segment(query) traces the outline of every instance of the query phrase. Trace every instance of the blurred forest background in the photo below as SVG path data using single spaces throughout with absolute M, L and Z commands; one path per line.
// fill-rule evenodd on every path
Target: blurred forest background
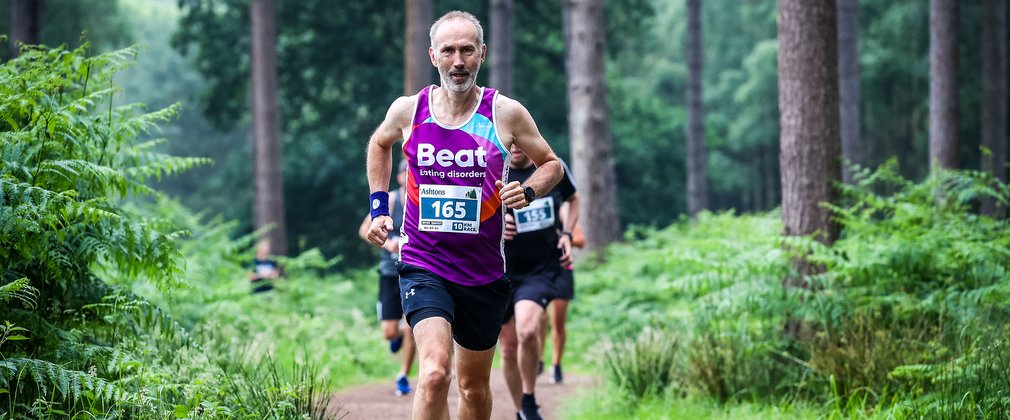
M 0 34 L 24 34 L 39 48 L 0 48 L 0 323 L 0 415 L 19 418 L 108 417 L 165 418 L 322 418 L 340 411 L 331 391 L 389 377 L 394 368 L 373 318 L 376 252 L 355 235 L 368 191 L 364 170 L 365 143 L 394 98 L 436 81 L 435 69 L 410 63 L 413 46 L 428 47 L 427 29 L 434 18 L 451 9 L 469 10 L 483 22 L 490 55 L 477 84 L 502 88 L 529 109 L 545 138 L 576 173 L 593 258 L 580 259 L 569 330 L 571 369 L 602 377 L 604 383 L 562 406 L 566 418 L 752 417 L 1003 418 L 1010 414 L 1010 227 L 1007 222 L 1007 1 L 905 0 L 496 0 L 484 1 L 166 0 L 0 0 Z M 274 236 L 286 277 L 271 294 L 249 295 L 246 275 L 257 235 Z M 592 65 L 568 61 L 573 48 L 587 48 L 571 30 L 604 41 Z M 569 93 L 573 84 L 589 80 L 599 96 L 589 104 Z M 276 53 L 276 73 L 255 74 L 265 61 L 252 51 Z M 512 10 L 511 33 L 494 27 L 501 10 Z M 495 48 L 512 50 L 511 70 L 497 57 Z M 603 117 L 592 124 L 575 123 L 578 112 Z M 275 23 L 276 37 L 252 21 Z M 430 17 L 410 7 L 426 3 Z M 255 99 L 270 91 L 274 101 Z
M 318 246 L 326 256 L 343 255 L 346 262 L 369 262 L 370 249 L 353 235 L 367 188 L 363 170 L 363 146 L 391 100 L 403 93 L 405 10 L 374 1 L 344 2 L 277 0 L 277 94 L 280 117 L 285 217 L 292 252 Z M 45 45 L 78 45 L 83 27 L 94 52 L 108 51 L 136 44 L 144 46 L 135 65 L 116 78 L 125 91 L 116 100 L 146 103 L 152 110 L 182 101 L 180 118 L 164 128 L 172 154 L 208 157 L 215 163 L 163 181 L 160 187 L 192 208 L 240 221 L 246 230 L 253 229 L 253 153 L 250 111 L 250 50 L 249 9 L 244 1 L 46 0 L 39 39 Z M 628 0 L 607 2 L 606 81 L 614 144 L 617 200 L 621 226 L 640 225 L 665 226 L 687 212 L 685 163 L 686 109 L 685 2 Z M 702 7 L 704 134 L 708 155 L 705 166 L 712 210 L 763 211 L 780 205 L 776 10 L 774 1 L 707 1 Z M 861 1 L 859 36 L 863 165 L 870 168 L 896 156 L 902 174 L 917 180 L 928 174 L 929 4 L 923 0 L 879 1 Z M 561 1 L 516 1 L 514 26 L 514 96 L 529 108 L 544 135 L 562 158 L 570 161 Z M 980 167 L 981 56 L 981 2 L 966 2 L 960 12 L 958 89 L 960 117 L 957 122 L 959 168 Z M 491 40 L 487 2 L 433 1 L 437 12 L 464 7 L 483 19 Z M 486 86 L 492 63 L 485 64 L 477 83 Z M 9 24 L 7 16 L 0 15 L 0 25 Z

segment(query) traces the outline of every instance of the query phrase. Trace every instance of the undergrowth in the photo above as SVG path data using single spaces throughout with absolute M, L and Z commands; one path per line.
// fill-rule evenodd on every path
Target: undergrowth
M 916 183 L 900 178 L 892 161 L 874 171 L 860 170 L 859 183 L 842 187 L 847 205 L 831 207 L 843 229 L 840 239 L 830 247 L 807 238 L 782 238 L 778 214 L 742 215 L 705 213 L 660 230 L 636 228 L 628 232 L 628 243 L 610 247 L 604 263 L 584 263 L 577 268 L 578 297 L 570 320 L 572 351 L 587 363 L 603 363 L 609 388 L 631 401 L 675 407 L 697 397 L 723 403 L 760 403 L 771 407 L 799 405 L 832 416 L 1003 418 L 1010 414 L 1010 361 L 1007 350 L 1010 313 L 1010 225 L 975 213 L 973 206 L 984 196 L 1008 205 L 1008 187 L 977 171 L 953 171 Z M 797 276 L 784 249 L 805 253 L 824 272 L 804 278 L 807 288 L 785 287 L 782 279 Z M 633 404 L 610 412 L 618 417 L 635 412 Z M 595 311 L 607 307 L 605 316 Z
M 253 235 L 233 238 L 235 225 L 188 211 L 149 186 L 151 181 L 209 162 L 205 159 L 168 156 L 157 151 L 165 139 L 149 139 L 178 111 L 178 105 L 147 113 L 141 104 L 114 105 L 114 74 L 132 62 L 138 51 L 133 48 L 92 56 L 86 44 L 76 49 L 25 47 L 19 57 L 0 65 L 0 324 L 0 418 L 328 418 L 340 413 L 328 398 L 333 387 L 375 376 L 391 362 L 366 353 L 365 348 L 379 348 L 379 339 L 361 333 L 372 299 L 355 290 L 364 274 L 323 275 L 338 259 L 326 260 L 314 249 L 283 261 L 288 275 L 274 294 L 250 296 L 245 276 Z

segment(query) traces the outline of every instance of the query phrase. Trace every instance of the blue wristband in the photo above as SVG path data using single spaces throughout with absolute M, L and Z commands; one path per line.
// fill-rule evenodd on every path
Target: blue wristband
M 373 219 L 380 216 L 388 216 L 390 215 L 388 207 L 389 195 L 386 191 L 377 191 L 371 193 L 369 196 L 369 205 L 371 217 Z

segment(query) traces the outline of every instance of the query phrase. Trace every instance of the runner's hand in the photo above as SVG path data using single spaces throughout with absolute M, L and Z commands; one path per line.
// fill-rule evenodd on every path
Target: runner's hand
M 392 254 L 399 254 L 399 238 L 394 236 L 389 236 L 381 246 L 384 249 Z
M 562 255 L 559 259 L 560 264 L 563 268 L 567 268 L 571 266 L 573 261 L 571 254 L 571 248 L 572 248 L 570 239 L 568 235 L 562 234 L 559 238 L 557 248 L 562 250 Z
M 499 190 L 499 196 L 502 202 L 507 208 L 516 209 L 520 209 L 529 205 L 525 198 L 522 187 L 518 181 L 513 181 L 506 184 L 500 180 L 496 181 L 496 186 Z
M 388 234 L 393 228 L 392 220 L 390 216 L 379 216 L 372 219 L 368 230 L 367 237 L 370 242 L 377 246 L 382 246 L 386 241 Z
M 505 213 L 505 223 L 504 240 L 508 241 L 514 239 L 516 235 L 516 226 L 514 216 L 510 213 Z

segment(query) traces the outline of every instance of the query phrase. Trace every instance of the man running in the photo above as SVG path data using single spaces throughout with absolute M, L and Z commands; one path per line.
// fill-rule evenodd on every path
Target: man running
M 371 223 L 366 237 L 380 247 L 393 227 L 386 204 L 393 144 L 404 138 L 403 151 L 408 164 L 404 222 L 401 230 L 399 272 L 402 305 L 413 331 L 419 358 L 419 376 L 412 407 L 413 419 L 449 419 L 447 397 L 453 356 L 460 397 L 458 419 L 489 419 L 491 411 L 490 370 L 495 346 L 508 303 L 509 283 L 505 276 L 503 207 L 520 209 L 552 189 L 562 176 L 561 164 L 538 130 L 528 111 L 518 102 L 476 84 L 476 76 L 487 54 L 480 22 L 469 13 L 454 11 L 439 18 L 431 27 L 429 55 L 440 76 L 440 86 L 429 86 L 417 94 L 395 100 L 370 140 L 367 150 L 367 171 L 370 189 Z M 504 182 L 512 143 L 520 146 L 539 168 L 524 182 Z
M 578 219 L 579 203 L 570 172 L 563 164 L 565 175 L 555 188 L 523 209 L 513 209 L 506 216 L 505 248 L 509 278 L 513 286 L 513 305 L 500 334 L 503 373 L 517 411 L 517 417 L 522 420 L 540 419 L 535 393 L 537 366 L 542 352 L 541 333 L 541 320 L 547 306 L 557 295 L 555 282 L 565 268 L 571 265 L 571 237 L 569 233 Z M 508 176 L 509 181 L 522 183 L 536 171 L 534 164 L 514 143 L 511 149 L 512 159 Z M 560 214 L 562 203 L 566 204 L 567 213 L 563 218 Z
M 566 322 L 569 303 L 574 297 L 574 267 L 570 265 L 563 268 L 555 282 L 557 295 L 550 305 L 547 311 L 541 319 L 541 333 L 540 338 L 542 347 L 546 339 L 546 329 L 548 314 L 549 313 L 551 324 L 553 351 L 553 368 L 549 381 L 553 384 L 563 384 L 562 360 L 567 338 Z M 583 248 L 585 241 L 584 233 L 579 224 L 575 224 L 571 232 L 561 232 L 568 235 L 573 248 Z M 567 214 L 567 202 L 558 213 L 563 216 Z M 543 360 L 538 364 L 538 375 L 543 371 Z M 541 346 L 541 356 L 543 351 Z
M 406 324 L 400 329 L 400 321 L 404 317 L 400 299 L 399 278 L 394 262 L 399 259 L 399 234 L 394 229 L 394 234 L 390 234 L 381 246 L 379 268 L 379 288 L 377 310 L 384 337 L 388 342 L 392 353 L 396 353 L 402 348 L 401 369 L 395 380 L 395 391 L 397 395 L 408 395 L 411 391 L 408 378 L 414 359 L 414 343 L 410 327 Z M 406 160 L 400 162 L 397 177 L 399 188 L 389 198 L 389 206 L 394 227 L 402 226 L 404 189 L 406 181 Z M 359 236 L 368 243 L 367 235 L 371 220 L 370 214 L 365 216 L 359 228 Z

